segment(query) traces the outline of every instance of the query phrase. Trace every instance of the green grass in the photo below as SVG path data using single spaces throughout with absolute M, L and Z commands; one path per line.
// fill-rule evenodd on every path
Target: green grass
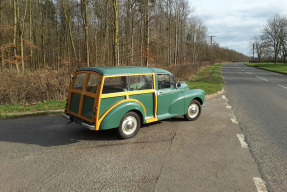
M 211 94 L 215 93 L 223 89 L 224 84 L 221 72 L 221 67 L 225 64 L 215 64 L 217 65 L 210 66 L 198 72 L 191 80 L 185 82 L 189 85 L 190 89 L 201 89 L 205 90 L 206 94 Z
M 9 105 L 0 105 L 0 111 L 1 117 L 8 113 L 12 113 L 27 112 L 34 112 L 41 111 L 54 110 L 63 109 L 64 111 L 65 105 L 65 101 L 61 101 L 51 100 L 52 101 L 41 102 L 37 102 L 32 105 L 24 105 L 13 103 L 15 104 Z
M 276 72 L 287 74 L 287 64 L 279 63 L 275 64 L 277 63 L 245 63 L 246 65 L 259 68 L 262 69 L 263 69 Z

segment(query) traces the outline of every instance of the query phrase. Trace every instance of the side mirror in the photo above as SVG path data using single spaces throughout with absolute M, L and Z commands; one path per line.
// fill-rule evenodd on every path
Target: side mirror
M 176 83 L 176 88 L 177 88 L 181 87 L 181 83 L 179 82 Z

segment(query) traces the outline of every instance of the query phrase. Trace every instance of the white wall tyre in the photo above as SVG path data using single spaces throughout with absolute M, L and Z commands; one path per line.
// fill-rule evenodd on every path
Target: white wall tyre
M 137 113 L 133 112 L 129 112 L 125 114 L 122 119 L 119 127 L 118 130 L 119 137 L 123 139 L 128 139 L 134 137 L 138 132 L 139 131 L 141 122 L 139 117 Z
M 188 108 L 187 112 L 184 116 L 186 120 L 191 121 L 197 120 L 199 117 L 201 113 L 201 105 L 199 101 L 195 100 L 193 100 L 190 104 Z

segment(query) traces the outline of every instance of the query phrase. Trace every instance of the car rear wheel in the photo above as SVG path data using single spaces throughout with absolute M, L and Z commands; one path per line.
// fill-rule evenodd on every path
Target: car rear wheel
M 141 122 L 139 117 L 137 113 L 133 112 L 129 112 L 125 114 L 122 119 L 120 125 L 118 129 L 118 133 L 120 137 L 120 138 L 124 139 L 128 139 L 134 137 L 138 132 L 139 131 Z
M 201 105 L 199 101 L 195 100 L 193 100 L 190 104 L 188 108 L 187 112 L 184 116 L 186 120 L 190 121 L 194 121 L 194 120 L 198 119 L 201 113 Z

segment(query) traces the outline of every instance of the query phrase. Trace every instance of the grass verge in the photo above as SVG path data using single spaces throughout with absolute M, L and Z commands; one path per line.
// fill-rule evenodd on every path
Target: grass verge
M 277 63 L 245 63 L 246 65 L 259 68 L 280 73 L 287 74 L 287 64 L 279 63 L 275 64 Z
M 27 115 L 39 112 L 47 111 L 64 110 L 65 105 L 65 101 L 64 101 L 50 100 L 52 101 L 38 102 L 34 103 L 33 105 L 29 105 L 17 104 L 15 103 L 11 105 L 0 105 L 0 118 L 2 118 L 14 116 L 18 116 L 17 113 L 23 113 L 24 115 L 28 114 Z
M 205 90 L 206 94 L 206 95 L 215 93 L 223 89 L 224 84 L 221 72 L 221 67 L 225 64 L 216 64 L 205 68 L 197 73 L 191 80 L 185 82 L 189 85 L 190 89 L 201 89 Z

